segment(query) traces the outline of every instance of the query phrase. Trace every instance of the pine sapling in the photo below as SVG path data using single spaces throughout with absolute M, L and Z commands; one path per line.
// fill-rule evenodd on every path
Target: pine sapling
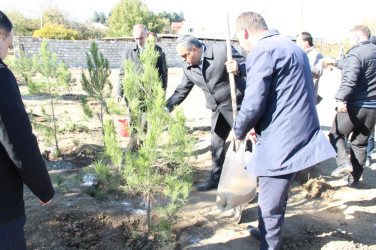
M 122 82 L 125 97 L 127 98 L 132 120 L 132 130 L 137 133 L 142 142 L 138 149 L 126 153 L 125 165 L 122 176 L 126 184 L 125 191 L 142 195 L 146 204 L 146 231 L 154 230 L 154 232 L 171 232 L 171 226 L 178 210 L 186 201 L 192 186 L 192 170 L 191 166 L 192 146 L 192 141 L 185 126 L 185 120 L 182 111 L 177 110 L 172 116 L 164 110 L 165 104 L 165 94 L 156 67 L 156 62 L 159 55 L 155 48 L 153 43 L 147 43 L 140 57 L 144 74 L 138 74 L 130 60 L 125 62 L 124 74 Z M 141 116 L 145 118 L 146 126 L 142 124 Z M 157 216 L 152 216 L 152 211 L 158 211 Z
M 35 85 L 35 91 L 38 92 L 46 91 L 50 101 L 50 106 L 52 115 L 53 129 L 54 136 L 56 149 L 58 154 L 60 154 L 60 150 L 58 144 L 58 140 L 57 135 L 58 129 L 57 127 L 54 103 L 55 98 L 59 96 L 61 91 L 64 87 L 65 83 L 61 81 L 59 81 L 58 76 L 59 66 L 57 60 L 56 54 L 52 54 L 47 47 L 47 42 L 44 40 L 41 45 L 38 56 L 33 58 L 33 64 L 36 71 L 40 73 L 43 79 L 43 81 Z
M 101 123 L 102 135 L 104 135 L 104 112 L 109 113 L 106 101 L 106 98 L 110 96 L 112 87 L 109 78 L 111 71 L 109 68 L 109 64 L 108 60 L 104 57 L 102 53 L 98 53 L 98 49 L 96 43 L 92 41 L 90 51 L 86 55 L 86 59 L 88 67 L 88 74 L 89 74 L 88 78 L 82 70 L 82 78 L 81 80 L 84 91 L 91 97 L 98 101 L 100 105 L 100 111 L 97 116 Z

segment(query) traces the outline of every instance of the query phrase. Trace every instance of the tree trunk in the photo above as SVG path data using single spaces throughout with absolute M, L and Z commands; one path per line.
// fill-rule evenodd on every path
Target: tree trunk
M 146 202 L 147 208 L 147 233 L 148 235 L 150 231 L 151 219 L 151 204 L 150 193 L 149 195 L 148 193 Z
M 50 97 L 50 101 L 51 105 L 52 113 L 54 128 L 54 131 L 55 143 L 59 156 L 60 154 L 60 152 L 58 144 L 57 135 L 57 128 L 55 116 L 54 109 L 54 104 L 52 95 L 50 86 L 48 89 Z

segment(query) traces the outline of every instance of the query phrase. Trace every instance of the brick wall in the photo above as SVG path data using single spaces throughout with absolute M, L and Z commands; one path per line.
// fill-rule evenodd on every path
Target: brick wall
M 60 40 L 46 39 L 48 48 L 51 52 L 56 54 L 59 62 L 64 61 L 71 67 L 86 67 L 86 54 L 90 49 L 91 40 Z M 118 68 L 121 64 L 126 46 L 133 42 L 133 38 L 129 37 L 128 38 L 110 39 L 100 39 L 96 41 L 99 51 L 109 60 L 110 68 Z M 181 59 L 177 53 L 175 47 L 175 41 L 177 37 L 172 35 L 170 36 L 161 36 L 159 39 L 158 44 L 166 55 L 167 65 L 170 67 L 180 67 L 181 63 Z M 20 54 L 21 49 L 28 58 L 38 53 L 42 40 L 42 39 L 27 37 L 15 37 L 14 42 L 14 50 L 17 58 Z M 221 39 L 198 39 L 207 45 L 208 43 L 223 42 Z M 244 54 L 244 53 L 237 41 L 231 42 L 240 53 Z

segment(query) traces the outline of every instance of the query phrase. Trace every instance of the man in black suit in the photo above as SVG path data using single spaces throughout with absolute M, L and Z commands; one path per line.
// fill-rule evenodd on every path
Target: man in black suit
M 227 61 L 226 43 L 204 44 L 200 43 L 194 36 L 189 35 L 185 35 L 178 38 L 176 47 L 178 54 L 183 58 L 183 67 L 184 75 L 181 83 L 176 89 L 172 96 L 168 99 L 167 108 L 172 110 L 175 105 L 179 105 L 187 96 L 195 84 L 203 90 L 206 98 L 206 107 L 212 110 L 211 125 L 212 169 L 210 177 L 206 183 L 197 186 L 197 191 L 205 191 L 217 188 L 224 161 L 225 155 L 224 145 L 233 124 L 233 114 L 230 89 L 229 76 L 229 72 L 235 74 L 237 105 L 239 110 L 244 94 L 245 84 L 245 79 L 243 78 L 246 74 L 245 65 L 245 58 L 238 53 L 234 48 L 232 52 L 234 60 Z
M 125 60 L 129 60 L 134 63 L 136 67 L 135 67 L 138 73 L 142 73 L 143 71 L 139 55 L 143 51 L 148 32 L 147 27 L 142 24 L 136 24 L 133 28 L 133 35 L 135 42 L 126 48 L 125 55 L 123 58 L 123 61 L 121 65 L 120 70 L 119 80 L 117 92 L 117 99 L 119 103 L 123 96 L 122 81 L 123 76 L 124 72 L 124 68 L 123 65 Z M 156 68 L 158 69 L 158 73 L 160 78 L 162 82 L 162 87 L 165 91 L 167 87 L 167 72 L 163 63 L 162 51 L 160 47 L 156 45 L 155 49 L 159 52 L 159 56 L 157 62 Z
M 43 159 L 42 159 L 36 139 L 32 132 L 30 121 L 24 107 L 21 96 L 15 77 L 9 69 L 3 62 L 13 41 L 13 27 L 11 22 L 5 14 L 0 11 L 0 116 L 0 249 L 26 249 L 23 227 L 26 221 L 23 194 L 23 185 L 26 184 L 31 191 L 38 197 L 40 202 L 44 205 L 48 204 L 54 195 L 54 190 L 51 183 L 50 178 Z

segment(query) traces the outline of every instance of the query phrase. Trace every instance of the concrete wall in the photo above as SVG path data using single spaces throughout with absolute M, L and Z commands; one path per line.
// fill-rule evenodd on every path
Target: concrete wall
M 90 49 L 91 40 L 62 40 L 46 39 L 48 46 L 48 48 L 51 52 L 56 54 L 58 61 L 65 61 L 69 67 L 87 67 L 86 62 L 86 54 Z M 125 49 L 129 44 L 133 42 L 133 38 L 129 37 L 128 38 L 110 39 L 100 39 L 96 41 L 98 49 L 108 59 L 111 68 L 118 68 L 121 64 Z M 176 36 L 170 35 L 172 36 L 161 36 L 159 39 L 158 44 L 166 55 L 167 65 L 170 67 L 180 67 L 181 63 L 181 59 L 177 53 L 175 47 Z M 38 53 L 42 40 L 37 38 L 27 37 L 15 37 L 14 42 L 14 50 L 17 58 L 19 55 L 22 50 L 28 58 Z M 224 41 L 220 39 L 204 39 L 198 39 L 206 44 Z M 244 51 L 240 47 L 237 41 L 231 42 L 240 53 L 244 54 Z

